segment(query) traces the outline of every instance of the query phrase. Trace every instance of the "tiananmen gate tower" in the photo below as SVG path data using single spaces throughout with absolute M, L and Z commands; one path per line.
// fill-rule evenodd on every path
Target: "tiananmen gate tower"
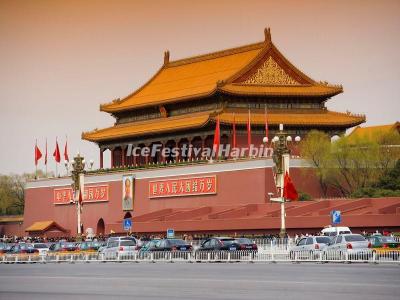
M 117 167 L 161 162 L 159 157 L 151 158 L 147 161 L 145 157 L 126 157 L 127 144 L 132 144 L 141 147 L 159 143 L 163 147 L 180 147 L 184 144 L 191 145 L 196 148 L 212 147 L 215 123 L 218 115 L 221 123 L 221 144 L 231 143 L 233 121 L 237 124 L 238 146 L 245 145 L 246 123 L 250 112 L 252 131 L 252 142 L 260 145 L 265 134 L 265 108 L 268 112 L 269 138 L 274 136 L 280 124 L 284 124 L 287 132 L 292 135 L 302 137 L 309 131 L 313 129 L 324 131 L 331 136 L 343 134 L 345 130 L 365 122 L 365 116 L 329 111 L 325 104 L 330 98 L 344 91 L 340 85 L 331 85 L 325 82 L 316 82 L 299 70 L 284 57 L 272 42 L 270 30 L 266 28 L 264 41 L 262 42 L 174 61 L 169 61 L 169 51 L 165 52 L 164 63 L 159 70 L 147 83 L 127 97 L 100 106 L 101 111 L 109 113 L 116 118 L 115 126 L 83 133 L 81 138 L 97 143 L 100 148 L 100 159 L 102 168 L 102 152 L 107 149 L 111 149 L 112 167 Z M 179 157 L 184 160 L 191 157 Z

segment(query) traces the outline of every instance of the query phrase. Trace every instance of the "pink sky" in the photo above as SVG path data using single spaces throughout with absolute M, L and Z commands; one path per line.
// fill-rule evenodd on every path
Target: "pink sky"
M 78 150 L 98 165 L 98 149 L 96 145 L 80 139 L 81 132 L 112 125 L 114 120 L 108 114 L 99 112 L 99 105 L 130 93 L 146 82 L 162 64 L 164 50 L 170 50 L 172 60 L 264 40 L 263 29 L 271 26 L 273 42 L 290 61 L 312 78 L 344 86 L 344 93 L 328 101 L 328 109 L 367 114 L 367 125 L 394 123 L 399 120 L 400 102 L 400 1 L 199 1 L 196 5 L 191 1 L 32 1 L 0 0 L 0 7 L 0 122 L 0 173 L 34 172 L 33 147 L 36 137 L 43 153 L 46 136 L 49 144 L 49 153 L 53 152 L 56 135 L 62 147 L 68 134 L 70 157 Z M 54 170 L 55 163 L 50 156 L 49 170 Z M 38 167 L 44 168 L 42 160 Z

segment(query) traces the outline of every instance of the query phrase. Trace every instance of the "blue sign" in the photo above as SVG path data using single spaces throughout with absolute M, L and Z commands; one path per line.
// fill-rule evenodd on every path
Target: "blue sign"
M 331 213 L 332 220 L 332 224 L 335 225 L 340 224 L 341 222 L 341 212 L 339 211 L 333 210 Z
M 125 219 L 123 221 L 123 226 L 125 231 L 130 231 L 132 227 L 132 220 L 129 218 Z
M 175 237 L 174 234 L 174 229 L 167 229 L 167 238 L 174 238 Z

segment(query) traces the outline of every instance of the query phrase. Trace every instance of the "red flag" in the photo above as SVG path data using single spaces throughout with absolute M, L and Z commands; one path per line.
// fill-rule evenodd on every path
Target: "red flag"
M 45 165 L 47 165 L 47 137 L 46 139 L 46 143 L 45 156 Z
M 285 173 L 284 182 L 284 186 L 283 197 L 290 200 L 294 201 L 298 200 L 298 194 L 293 183 L 292 182 L 288 172 Z
M 251 123 L 250 108 L 248 112 L 247 130 L 247 137 L 248 143 L 249 153 L 250 153 L 251 137 Z
M 82 208 L 83 204 L 83 198 L 81 189 L 79 189 L 79 196 L 78 201 Z
M 264 116 L 265 122 L 265 132 L 266 142 L 268 142 L 268 133 L 269 133 L 268 129 L 267 114 L 267 108 L 265 105 L 265 112 Z
M 40 150 L 37 145 L 37 141 L 35 144 L 35 164 L 37 167 L 38 162 L 42 156 L 42 154 Z
M 65 144 L 64 151 L 64 160 L 68 162 L 69 161 L 67 145 L 67 139 Z
M 53 153 L 53 158 L 54 156 L 55 161 L 59 163 L 61 160 L 59 148 L 57 139 L 56 142 L 56 147 Z
M 217 118 L 215 130 L 213 146 L 213 150 L 214 150 L 216 154 L 216 158 L 218 158 L 218 155 L 220 143 L 220 123 L 219 116 L 218 114 Z
M 235 118 L 235 114 L 233 114 L 233 139 L 232 143 L 233 148 L 236 148 L 236 127 Z

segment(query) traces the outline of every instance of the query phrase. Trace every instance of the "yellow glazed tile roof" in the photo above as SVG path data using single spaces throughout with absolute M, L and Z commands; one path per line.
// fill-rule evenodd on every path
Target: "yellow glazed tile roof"
M 373 139 L 378 137 L 383 134 L 386 134 L 393 130 L 397 129 L 399 133 L 400 131 L 400 122 L 397 122 L 393 124 L 374 126 L 362 127 L 358 126 L 350 133 L 348 137 L 351 139 L 357 139 L 364 138 Z
M 196 98 L 212 94 L 216 89 L 217 82 L 231 76 L 237 72 L 256 57 L 263 47 L 264 43 L 258 43 L 250 45 L 187 59 L 171 62 L 164 65 L 156 75 L 151 80 L 138 90 L 124 99 L 107 104 L 101 106 L 101 110 L 108 112 L 120 111 L 126 109 L 151 105 L 163 104 L 182 99 L 192 98 Z
M 81 134 L 83 139 L 95 142 L 107 140 L 111 140 L 117 138 L 129 137 L 172 131 L 200 127 L 206 124 L 209 120 L 210 112 L 200 113 L 175 117 L 163 118 L 153 120 L 116 125 L 112 127 L 107 128 L 84 133 Z
M 23 216 L 21 215 L 11 215 L 7 216 L 1 216 L 0 219 L 0 223 L 7 223 L 18 222 L 22 222 L 23 220 Z
M 355 126 L 365 122 L 365 116 L 342 113 L 330 111 L 324 111 L 322 110 L 318 112 L 302 112 L 292 113 L 288 112 L 283 113 L 269 112 L 267 115 L 267 122 L 271 125 L 280 125 L 278 124 L 302 126 L 303 125 L 312 125 L 327 126 L 331 125 L 348 126 Z M 247 124 L 248 112 L 241 110 L 231 111 L 220 113 L 220 122 L 225 123 L 232 124 L 234 114 L 236 124 Z M 265 117 L 263 112 L 253 113 L 250 114 L 251 118 L 251 123 L 259 125 L 265 124 Z
M 331 86 L 327 84 L 317 83 L 299 70 L 285 58 L 269 39 L 262 42 L 180 60 L 169 62 L 169 52 L 161 69 L 143 86 L 123 99 L 117 99 L 112 102 L 101 105 L 100 110 L 111 113 L 132 109 L 150 106 L 156 106 L 189 99 L 193 100 L 212 95 L 218 91 L 235 94 L 245 95 L 300 96 L 333 96 L 343 91 L 342 86 Z M 276 86 L 266 83 L 259 85 L 239 83 L 242 76 L 246 76 L 252 72 L 260 71 L 257 66 L 268 58 L 273 60 L 269 67 L 275 66 L 273 72 L 283 72 L 287 78 L 296 81 L 300 86 L 280 84 Z M 298 79 L 289 78 L 293 76 Z
M 113 126 L 108 128 L 82 133 L 82 138 L 94 142 L 99 142 L 109 140 L 173 131 L 177 131 L 192 128 L 197 128 L 207 125 L 210 121 L 214 122 L 216 118 L 216 113 L 210 111 L 189 115 L 183 115 L 175 117 L 163 118 L 140 122 L 135 122 Z M 355 115 L 321 110 L 316 112 L 311 111 L 305 112 L 272 112 L 268 113 L 268 123 L 272 125 L 284 124 L 287 125 L 312 125 L 327 126 L 331 125 L 344 126 L 355 126 L 365 122 L 365 116 Z M 226 110 L 219 114 L 221 123 L 232 124 L 234 112 L 236 124 L 246 124 L 249 113 L 245 110 Z M 253 125 L 264 125 L 264 113 L 259 110 L 251 112 L 251 121 Z
M 39 221 L 34 223 L 25 230 L 26 231 L 30 232 L 31 231 L 43 231 L 45 230 L 55 223 L 54 221 Z
M 250 95 L 281 96 L 291 95 L 292 96 L 333 96 L 342 92 L 342 88 L 339 86 L 317 85 L 309 85 L 287 86 L 273 86 L 255 85 L 233 84 L 228 84 L 218 89 L 224 92 L 229 94 Z

